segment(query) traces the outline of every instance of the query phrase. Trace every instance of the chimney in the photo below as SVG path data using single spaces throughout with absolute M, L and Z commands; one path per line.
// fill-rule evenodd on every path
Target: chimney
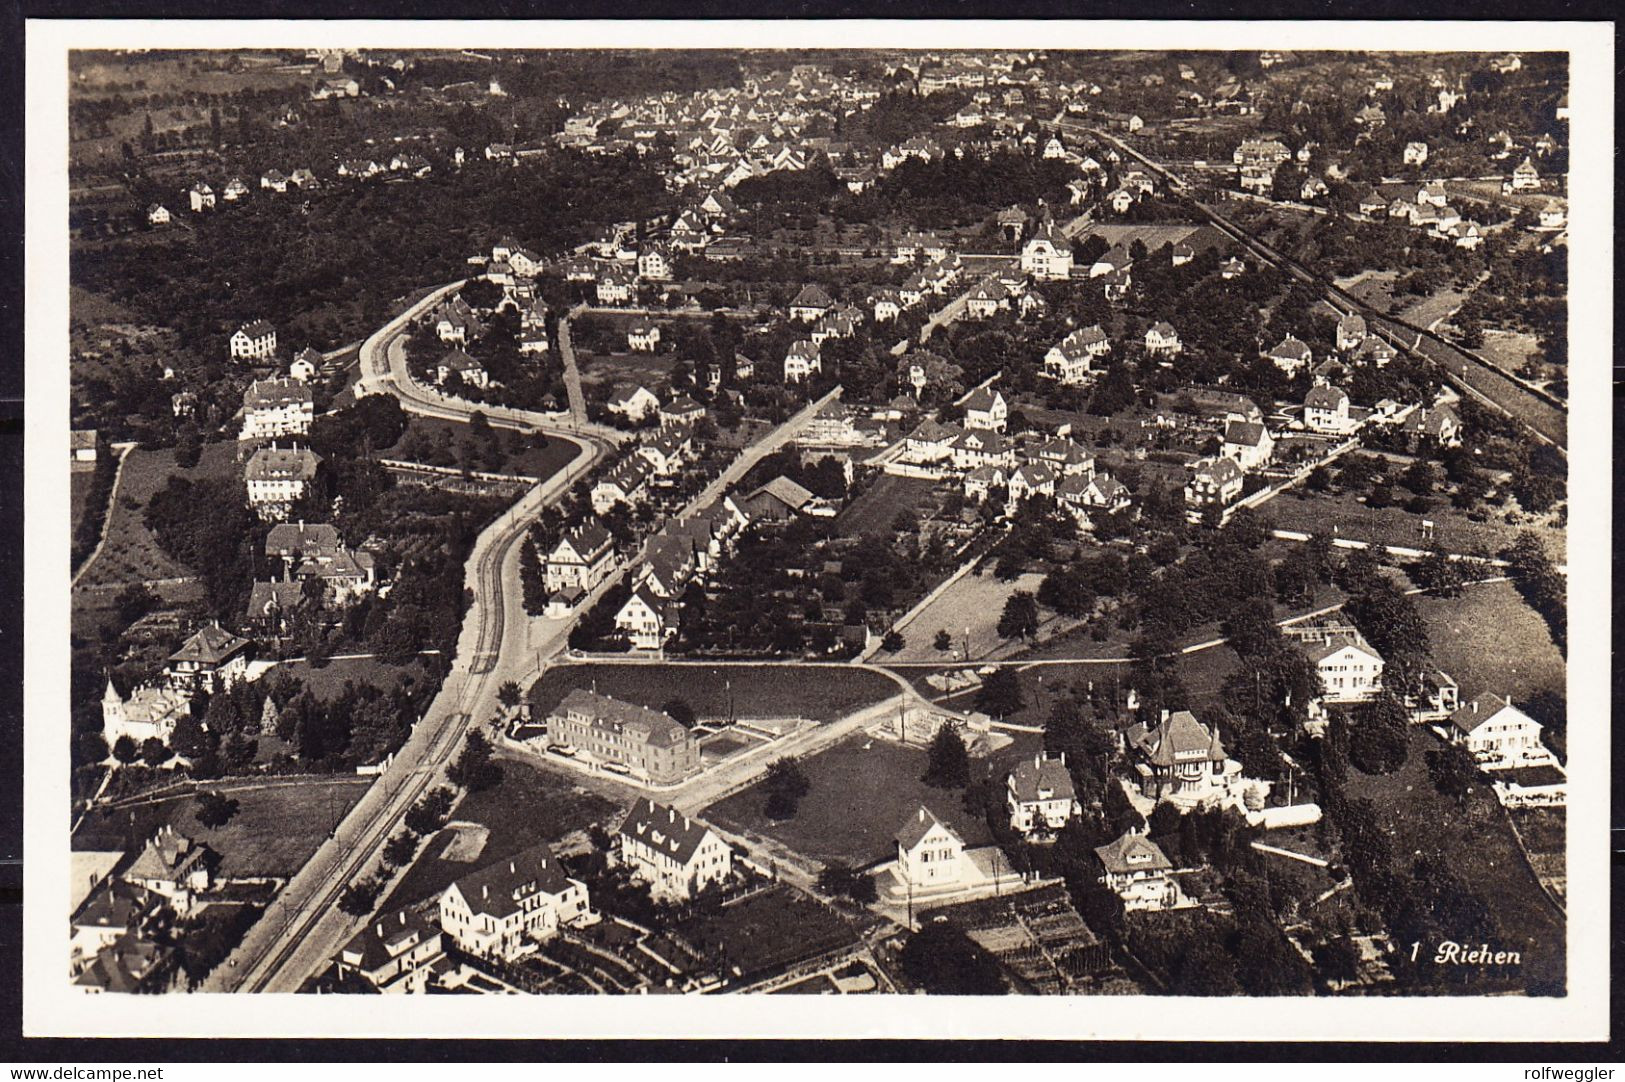
M 1170 712 L 1167 708 L 1163 708 L 1160 713 L 1160 722 L 1167 722 L 1170 716 Z
M 375 935 L 380 938 L 382 938 L 384 933 L 384 925 L 381 923 L 375 926 Z
M 404 909 L 401 909 L 398 914 L 400 924 L 404 927 L 407 923 L 406 918 L 406 913 Z
M 482 899 L 488 899 L 489 895 L 489 890 L 488 886 L 482 885 L 481 891 L 481 895 Z

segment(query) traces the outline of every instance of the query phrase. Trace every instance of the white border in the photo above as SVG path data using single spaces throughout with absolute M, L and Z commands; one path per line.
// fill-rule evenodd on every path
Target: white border
M 1609 971 L 1608 817 L 1610 664 L 1611 422 L 1607 346 L 1612 340 L 1613 24 L 1600 23 L 885 22 L 203 22 L 31 20 L 27 21 L 27 224 L 25 569 L 25 840 L 24 1034 L 32 1036 L 862 1037 L 1277 1040 L 1289 1039 L 1546 1041 L 1606 1039 Z M 337 997 L 270 996 L 252 1002 L 209 996 L 82 996 L 65 980 L 68 636 L 69 508 L 62 467 L 68 425 L 67 214 L 67 51 L 71 48 L 234 48 L 249 42 L 262 49 L 350 43 L 359 47 L 648 48 L 830 47 L 1123 49 L 1248 48 L 1420 51 L 1435 44 L 1456 51 L 1568 51 L 1571 55 L 1571 365 L 1569 569 L 1582 588 L 1571 589 L 1569 678 L 1571 793 L 1569 808 L 1569 996 L 1562 999 L 1421 997 L 1336 999 L 1004 998 L 967 1002 L 924 997 L 652 998 L 397 997 L 389 1000 Z

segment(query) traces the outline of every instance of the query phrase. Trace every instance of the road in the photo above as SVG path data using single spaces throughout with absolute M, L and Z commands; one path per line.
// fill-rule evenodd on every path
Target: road
M 562 650 L 569 623 L 533 621 L 521 606 L 506 601 L 521 594 L 519 571 L 521 540 L 539 510 L 562 495 L 604 450 L 601 440 L 559 426 L 553 416 L 450 399 L 412 381 L 398 340 L 413 318 L 460 284 L 437 289 L 385 325 L 361 346 L 361 378 L 371 392 L 394 393 L 407 411 L 464 421 L 482 409 L 495 425 L 539 431 L 575 444 L 578 452 L 564 469 L 531 489 L 478 536 L 464 572 L 472 600 L 461 629 L 454 662 L 436 698 L 387 769 L 338 826 L 333 835 L 282 890 L 264 917 L 256 923 L 225 965 L 216 968 L 204 990 L 291 992 L 324 967 L 359 922 L 338 910 L 336 902 L 347 885 L 379 867 L 382 848 L 410 806 L 441 777 L 470 724 L 498 713 L 497 688 L 531 668 L 531 658 Z
M 1220 230 L 1258 257 L 1282 269 L 1299 280 L 1318 287 L 1340 311 L 1359 311 L 1371 329 L 1394 345 L 1427 360 L 1443 370 L 1459 388 L 1479 402 L 1521 423 L 1534 437 L 1566 454 L 1567 412 L 1561 401 L 1542 389 L 1511 376 L 1489 362 L 1433 332 L 1376 310 L 1319 274 L 1266 243 L 1213 208 L 1191 198 L 1191 205 Z M 1092 128 L 1093 135 L 1106 141 L 1166 179 L 1175 191 L 1189 195 L 1184 180 L 1119 138 Z
M 557 334 L 569 409 L 572 422 L 578 426 L 587 424 L 589 420 L 584 392 L 571 334 L 570 323 L 573 312 L 559 320 Z

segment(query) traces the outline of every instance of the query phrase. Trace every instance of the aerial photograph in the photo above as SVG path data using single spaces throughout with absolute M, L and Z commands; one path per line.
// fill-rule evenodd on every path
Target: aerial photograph
M 1553 52 L 800 48 L 378 48 L 76 49 L 67 55 L 70 461 L 52 466 L 71 507 L 71 807 L 71 918 L 48 975 L 83 993 L 606 995 L 1568 996 L 1567 877 L 1569 53 Z

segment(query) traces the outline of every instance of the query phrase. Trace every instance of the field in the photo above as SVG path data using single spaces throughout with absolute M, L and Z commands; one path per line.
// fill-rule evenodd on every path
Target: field
M 133 449 L 128 453 L 108 515 L 108 542 L 80 581 L 83 586 L 107 585 L 186 576 L 193 573 L 168 557 L 159 547 L 156 537 L 147 529 L 143 515 L 147 501 L 166 485 L 172 475 L 194 480 L 241 476 L 241 466 L 236 460 L 236 443 L 230 441 L 205 444 L 198 465 L 187 471 L 176 467 L 172 449 L 157 450 Z
M 1435 663 L 1458 681 L 1463 700 L 1487 692 L 1509 696 L 1520 702 L 1537 690 L 1564 690 L 1567 668 L 1549 633 L 1543 618 L 1527 607 L 1511 583 L 1500 582 L 1468 587 L 1459 599 L 1417 597 L 1418 607 L 1427 623 Z
M 737 833 L 747 831 L 773 838 L 795 851 L 821 861 L 843 861 L 861 867 L 894 856 L 893 835 L 922 802 L 973 847 L 991 844 L 991 835 L 982 815 L 964 810 L 959 790 L 934 789 L 920 781 L 928 762 L 925 750 L 857 734 L 799 763 L 811 786 L 792 819 L 773 822 L 765 816 L 766 793 L 759 783 L 705 809 L 703 817 Z M 972 760 L 973 773 L 989 769 L 993 778 L 1002 779 L 1010 764 L 1033 753 L 1037 739 L 1026 736 L 985 760 Z
M 982 574 L 968 573 L 946 589 L 915 616 L 903 630 L 906 640 L 905 648 L 896 655 L 882 655 L 882 660 L 974 660 L 987 658 L 1000 648 L 1014 645 L 997 634 L 997 625 L 1007 600 L 1017 591 L 1035 592 L 1044 576 L 1031 572 L 1011 581 L 1001 581 L 989 571 Z M 949 630 L 954 648 L 946 654 L 935 649 L 933 641 L 939 628 Z M 1052 624 L 1057 618 L 1045 609 L 1040 614 Z
M 86 513 L 94 472 L 90 470 L 76 470 L 70 473 L 70 528 L 73 536 L 77 536 L 80 523 Z
M 533 714 L 547 714 L 574 688 L 584 688 L 658 710 L 671 699 L 681 697 L 691 705 L 700 719 L 739 718 L 806 718 L 825 723 L 897 694 L 896 683 L 879 673 L 842 665 L 804 665 L 595 663 L 567 665 L 549 670 L 529 690 Z
M 775 887 L 724 907 L 699 913 L 679 923 L 674 932 L 689 942 L 706 958 L 719 960 L 721 969 L 738 972 L 743 980 L 766 975 L 771 970 L 845 946 L 856 946 L 860 941 L 857 931 L 833 910 L 785 887 Z
M 333 660 L 318 667 L 304 661 L 292 661 L 278 664 L 266 674 L 266 679 L 281 675 L 299 679 L 312 694 L 324 701 L 336 698 L 346 683 L 369 684 L 388 690 L 403 678 L 421 681 L 430 679 L 426 661 L 416 661 L 403 666 L 391 665 L 370 657 Z
M 289 877 L 303 866 L 353 804 L 361 798 L 371 782 L 351 775 L 286 782 L 256 783 L 267 787 L 233 790 L 227 783 L 220 788 L 240 804 L 237 813 L 223 828 L 207 829 L 195 818 L 196 801 L 190 796 L 181 796 L 126 808 L 90 812 L 71 842 L 75 849 L 126 849 L 133 839 L 136 845 L 167 823 L 177 831 L 205 843 L 221 856 L 220 877 Z
M 1089 227 L 1085 235 L 1101 236 L 1110 245 L 1121 244 L 1128 248 L 1136 240 L 1143 242 L 1148 252 L 1154 252 L 1163 244 L 1175 244 L 1190 237 L 1204 227 L 1194 223 L 1145 223 L 1141 224 L 1096 224 Z
M 468 794 L 453 813 L 453 820 L 487 827 L 484 846 L 476 860 L 467 863 L 445 859 L 445 851 L 457 842 L 457 832 L 448 830 L 433 836 L 385 902 L 383 909 L 412 904 L 437 895 L 461 876 L 534 845 L 551 844 L 594 823 L 602 823 L 611 829 L 619 824 L 610 821 L 622 811 L 617 805 L 575 785 L 567 776 L 541 771 L 520 760 L 501 758 L 502 780 L 493 788 Z
M 1276 528 L 1314 534 L 1335 528 L 1334 537 L 1419 549 L 1429 546 L 1420 529 L 1424 519 L 1434 522 L 1433 537 L 1446 551 L 1493 555 L 1514 541 L 1521 528 L 1497 521 L 1475 522 L 1450 506 L 1439 505 L 1423 514 L 1413 514 L 1398 507 L 1375 508 L 1359 502 L 1353 496 L 1317 494 L 1300 498 L 1291 491 L 1265 503 L 1260 509 L 1262 515 L 1272 521 Z M 1558 541 L 1553 557 L 1561 558 L 1560 536 L 1548 531 L 1540 531 L 1549 544 Z
M 841 533 L 848 536 L 889 535 L 895 518 L 900 511 L 909 510 L 918 514 L 921 506 L 931 502 L 937 483 L 929 479 L 882 474 L 871 487 L 841 511 L 836 523 Z
M 1529 333 L 1485 329 L 1483 342 L 1477 352 L 1493 364 L 1510 373 L 1515 373 L 1521 368 L 1525 361 L 1538 347 L 1536 338 Z
M 671 354 L 627 353 L 601 354 L 578 352 L 582 383 L 588 387 L 612 386 L 619 383 L 640 383 L 654 391 L 667 380 L 677 357 Z
M 1347 785 L 1348 796 L 1372 800 L 1380 824 L 1389 830 L 1401 869 L 1407 866 L 1405 854 L 1436 855 L 1447 861 L 1494 913 L 1503 938 L 1493 948 L 1521 951 L 1524 980 L 1545 987 L 1562 987 L 1565 977 L 1565 923 L 1526 865 L 1504 814 L 1487 784 L 1474 785 L 1465 808 L 1438 794 L 1427 774 L 1423 755 L 1439 745 L 1438 739 L 1424 727 L 1412 728 L 1409 760 L 1401 769 L 1385 776 L 1367 776 L 1351 768 Z
M 465 445 L 471 438 L 468 424 L 437 418 L 410 416 L 405 430 L 394 446 L 382 452 L 383 456 L 428 464 L 463 468 L 469 465 Z M 510 430 L 496 429 L 498 441 L 506 453 L 505 464 L 497 472 L 521 474 L 543 480 L 565 467 L 577 451 L 569 441 L 524 435 Z M 444 449 L 450 456 L 448 461 L 422 451 L 428 448 Z M 511 452 L 516 440 L 524 446 L 517 455 Z

